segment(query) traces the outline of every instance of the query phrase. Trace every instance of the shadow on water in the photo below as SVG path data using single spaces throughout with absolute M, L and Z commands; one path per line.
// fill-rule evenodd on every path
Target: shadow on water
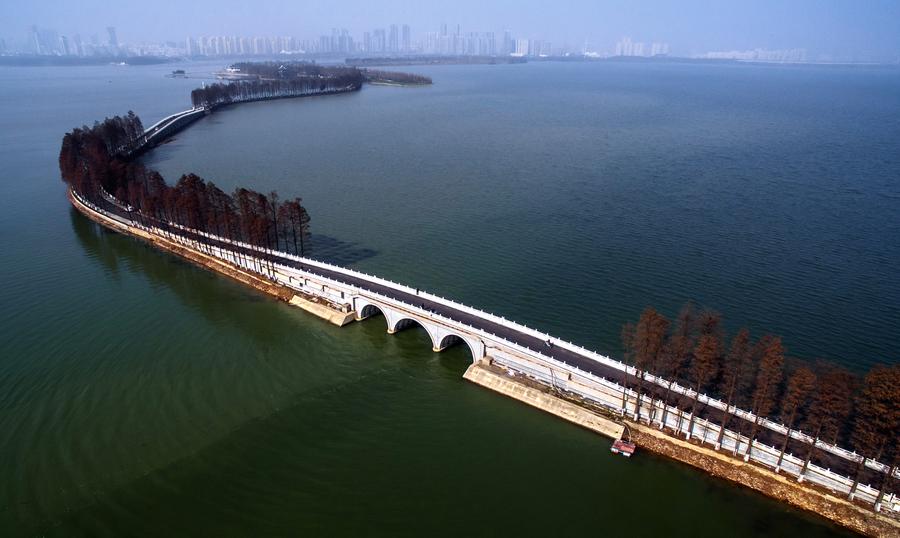
M 75 208 L 69 207 L 70 220 L 74 234 L 79 244 L 92 259 L 99 261 L 108 274 L 117 282 L 121 281 L 122 275 L 121 257 L 111 243 L 110 238 L 119 234 L 105 229 L 83 216 Z
M 278 308 L 259 308 L 252 305 L 268 303 L 275 305 L 276 300 L 210 271 L 198 268 L 190 263 L 142 242 L 106 229 L 88 219 L 72 208 L 70 215 L 73 230 L 79 244 L 91 258 L 100 262 L 106 272 L 119 283 L 127 272 L 147 278 L 154 287 L 161 286 L 172 292 L 182 303 L 211 322 L 217 324 L 223 323 L 249 337 L 258 345 L 264 346 L 279 341 L 283 336 L 297 330 L 296 319 L 292 316 L 282 315 Z
M 376 250 L 361 246 L 357 243 L 353 242 L 347 242 L 330 236 L 319 234 L 312 234 L 310 242 L 311 257 L 317 260 L 337 265 L 344 266 L 350 265 L 375 256 L 379 253 Z
M 256 344 L 265 346 L 277 341 L 282 335 L 297 330 L 295 316 L 283 316 L 275 309 L 246 308 L 249 303 L 278 302 L 274 299 L 236 283 L 210 271 L 201 269 L 175 256 L 158 250 L 144 243 L 109 230 L 91 221 L 72 208 L 70 214 L 73 231 L 79 243 L 92 259 L 99 261 L 106 273 L 119 283 L 128 272 L 145 277 L 155 286 L 163 286 L 174 293 L 181 302 L 213 323 L 224 323 L 253 339 Z M 393 353 L 406 357 L 432 354 L 432 343 L 425 329 L 415 322 L 392 336 L 387 336 L 385 318 L 379 313 L 360 325 L 359 330 L 375 349 L 387 348 Z M 319 234 L 315 237 L 317 254 L 324 244 L 328 254 L 319 258 L 344 265 L 375 255 L 375 251 Z M 447 359 L 441 363 L 460 376 L 471 361 L 471 353 L 466 345 L 455 345 L 440 354 Z

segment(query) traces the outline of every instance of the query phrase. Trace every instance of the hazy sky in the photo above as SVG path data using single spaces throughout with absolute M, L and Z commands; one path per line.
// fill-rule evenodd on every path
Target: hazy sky
M 365 30 L 394 23 L 412 25 L 414 37 L 437 29 L 442 22 L 461 25 L 463 32 L 511 29 L 515 36 L 548 39 L 556 43 L 582 44 L 586 39 L 596 49 L 610 49 L 621 36 L 629 36 L 638 41 L 664 41 L 670 43 L 674 54 L 750 48 L 806 48 L 813 54 L 836 54 L 897 60 L 900 55 L 900 0 L 779 0 L 709 1 L 617 0 L 448 0 L 444 2 L 397 0 L 0 0 L 0 36 L 15 40 L 23 39 L 30 24 L 53 29 L 63 34 L 102 35 L 107 24 L 117 27 L 121 42 L 148 40 L 183 40 L 186 35 L 286 35 L 304 38 L 330 32 L 331 27 L 347 28 L 357 37 Z

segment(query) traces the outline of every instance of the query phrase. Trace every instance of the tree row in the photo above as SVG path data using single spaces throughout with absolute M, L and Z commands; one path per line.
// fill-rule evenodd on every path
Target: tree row
M 626 359 L 640 373 L 626 383 L 638 393 L 637 413 L 640 420 L 641 398 L 679 408 L 678 431 L 682 429 L 682 417 L 688 415 L 687 436 L 691 436 L 697 415 L 722 425 L 716 445 L 721 447 L 725 427 L 746 436 L 750 441 L 740 451 L 746 458 L 755 442 L 763 438 L 781 450 L 775 470 L 780 468 L 791 441 L 790 435 L 778 435 L 760 425 L 763 417 L 781 421 L 790 431 L 801 430 L 814 440 L 806 445 L 801 477 L 814 457 L 823 457 L 815 443 L 820 440 L 833 444 L 849 445 L 861 458 L 849 472 L 855 478 L 850 493 L 852 499 L 864 471 L 866 460 L 882 461 L 891 469 L 882 479 L 879 504 L 900 461 L 898 434 L 900 430 L 900 365 L 874 367 L 862 378 L 839 366 L 819 361 L 814 364 L 786 357 L 780 336 L 764 335 L 754 341 L 747 329 L 740 329 L 727 342 L 719 314 L 707 311 L 698 312 L 689 304 L 683 307 L 673 322 L 652 308 L 645 309 L 636 324 L 628 323 L 623 326 L 622 339 Z M 726 410 L 708 409 L 700 402 L 699 394 L 715 396 L 726 404 Z M 643 379 L 646 372 L 667 380 L 664 387 L 651 386 Z M 748 422 L 734 415 L 737 407 L 749 411 L 758 418 Z M 676 382 L 690 389 L 690 397 L 673 393 L 672 388 Z M 661 404 L 663 416 L 643 417 L 666 425 L 668 409 Z
M 358 68 L 346 66 L 323 66 L 313 62 L 295 61 L 287 62 L 237 62 L 230 67 L 237 72 L 246 75 L 252 75 L 262 79 L 272 80 L 276 79 L 289 80 L 301 78 L 319 78 L 356 77 L 360 74 Z
M 124 157 L 129 153 L 124 149 L 140 140 L 140 119 L 131 112 L 126 117 L 109 118 L 90 127 L 77 128 L 64 136 L 59 158 L 62 180 L 81 196 L 99 206 L 108 206 L 113 203 L 122 215 L 144 225 L 159 227 L 169 233 L 175 233 L 172 225 L 181 226 L 269 250 L 277 250 L 302 256 L 309 251 L 309 216 L 300 198 L 281 200 L 276 192 L 265 194 L 239 187 L 231 195 L 194 174 L 183 175 L 174 186 L 169 186 L 159 173 Z M 225 244 L 234 253 L 235 259 L 248 258 L 242 249 Z M 255 263 L 259 272 L 271 272 L 272 268 Z M 197 248 L 210 249 L 209 245 L 197 240 Z
M 215 83 L 193 90 L 191 94 L 192 105 L 196 107 L 213 108 L 233 103 L 287 97 L 295 97 L 342 91 L 355 91 L 360 89 L 364 80 L 362 73 L 357 68 L 335 67 L 324 67 L 313 64 L 299 63 L 280 64 L 260 63 L 235 64 L 243 74 L 257 75 L 261 78 L 227 83 Z

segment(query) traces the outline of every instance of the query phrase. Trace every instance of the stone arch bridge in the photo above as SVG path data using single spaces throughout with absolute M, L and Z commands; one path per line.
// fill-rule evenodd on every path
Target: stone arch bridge
M 132 216 L 127 206 L 106 199 L 90 202 L 70 191 L 70 199 L 78 210 L 110 228 L 134 235 L 154 235 L 228 264 L 265 277 L 295 291 L 298 304 L 311 303 L 300 296 L 330 305 L 317 308 L 339 314 L 336 318 L 319 315 L 339 324 L 383 314 L 387 332 L 392 334 L 411 326 L 420 325 L 429 336 L 433 351 L 441 351 L 455 344 L 466 345 L 474 363 L 498 367 L 510 376 L 524 376 L 559 393 L 567 393 L 648 424 L 668 427 L 685 435 L 700 435 L 686 430 L 686 424 L 696 422 L 703 441 L 714 443 L 722 429 L 716 422 L 726 408 L 723 402 L 645 372 L 638 372 L 631 366 L 515 322 L 420 290 L 357 271 L 229 240 L 202 232 L 166 225 L 167 230 L 148 226 Z M 748 458 L 836 491 L 849 491 L 858 456 L 840 447 L 817 441 L 820 457 L 804 471 L 801 456 L 812 439 L 802 433 L 740 409 L 733 409 L 735 417 L 745 423 L 742 431 L 748 431 L 750 423 L 758 420 L 761 432 L 748 453 Z M 683 399 L 697 398 L 702 405 L 692 422 L 683 410 L 664 404 L 663 396 L 669 389 Z M 746 448 L 750 440 L 738 432 L 725 429 L 721 448 L 736 452 Z M 866 485 L 856 489 L 858 499 L 874 503 L 878 492 Z M 883 463 L 867 460 L 865 464 L 869 471 L 884 473 L 889 470 Z M 779 464 L 779 449 L 786 437 L 789 452 Z M 641 397 L 633 390 L 639 375 L 644 379 Z
M 391 334 L 414 325 L 418 325 L 425 330 L 431 341 L 433 351 L 440 352 L 453 345 L 457 344 L 466 345 L 475 361 L 486 356 L 486 345 L 482 339 L 440 319 L 436 319 L 432 316 L 423 316 L 421 312 L 415 312 L 389 305 L 372 298 L 356 297 L 353 303 L 353 309 L 356 314 L 355 320 L 360 321 L 379 314 L 384 315 L 387 325 L 387 332 Z

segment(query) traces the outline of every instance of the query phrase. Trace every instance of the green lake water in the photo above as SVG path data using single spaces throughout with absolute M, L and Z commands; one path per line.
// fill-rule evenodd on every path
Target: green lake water
M 804 513 L 644 452 L 630 460 L 610 456 L 608 440 L 461 380 L 471 357 L 463 346 L 433 354 L 425 332 L 410 329 L 389 337 L 381 317 L 339 328 L 122 236 L 102 230 L 69 208 L 56 164 L 61 134 L 77 125 L 133 109 L 147 124 L 189 106 L 189 91 L 203 80 L 164 78 L 175 67 L 200 76 L 222 66 L 215 62 L 180 66 L 37 68 L 0 68 L 0 158 L 4 195 L 0 200 L 0 278 L 0 524 L 0 536 L 548 535 L 837 536 L 844 532 Z M 248 104 L 216 112 L 145 157 L 171 181 L 191 170 L 228 189 L 241 185 L 303 197 L 312 215 L 316 256 L 438 293 L 617 356 L 619 327 L 651 303 L 670 315 L 688 298 L 725 313 L 730 328 L 742 325 L 783 335 L 790 354 L 806 358 L 826 357 L 858 370 L 896 361 L 900 320 L 900 71 L 887 68 L 793 68 L 717 65 L 543 64 L 409 68 L 435 79 L 429 88 L 369 87 L 350 95 Z

